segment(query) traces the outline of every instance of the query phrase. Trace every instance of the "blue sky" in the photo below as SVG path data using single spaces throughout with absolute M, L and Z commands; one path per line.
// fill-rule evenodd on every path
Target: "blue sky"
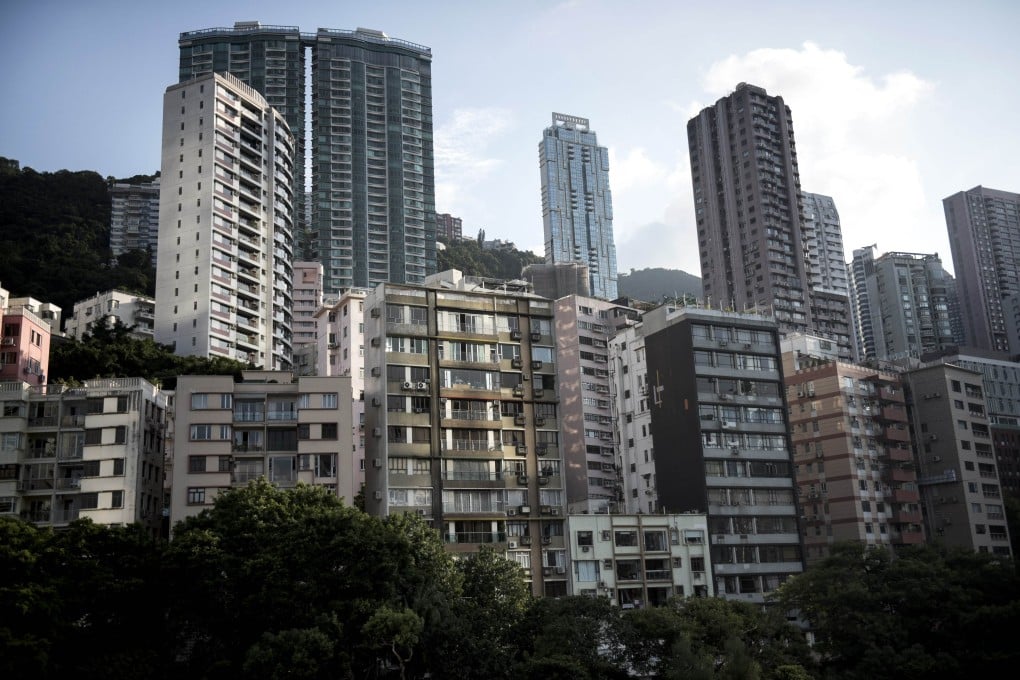
M 0 4 L 0 93 L 0 153 L 38 170 L 89 169 L 120 177 L 159 169 L 162 92 L 177 79 L 178 33 L 251 19 L 303 29 L 371 27 L 432 48 L 438 210 L 462 216 L 466 233 L 486 232 L 540 252 L 542 233 L 537 145 L 553 111 L 586 117 L 610 153 L 619 269 L 674 266 L 699 275 L 685 126 L 690 117 L 746 80 L 783 96 L 793 112 L 803 189 L 833 196 L 841 215 L 847 258 L 853 249 L 877 242 L 879 251 L 938 252 L 952 268 L 941 199 L 977 185 L 1020 192 L 1019 87 L 1020 43 L 1015 37 L 1020 4 L 1011 2 L 730 2 L 726 3 L 592 0 L 491 2 L 291 2 L 180 0 L 174 2 L 13 0 Z

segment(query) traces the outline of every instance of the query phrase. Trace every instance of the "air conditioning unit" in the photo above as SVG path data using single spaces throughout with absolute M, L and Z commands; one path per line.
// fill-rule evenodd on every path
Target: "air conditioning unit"
M 561 509 L 558 507 L 552 507 L 550 510 L 550 514 L 554 516 L 559 516 L 561 513 Z
M 417 512 L 418 515 L 424 517 L 428 515 L 428 511 L 425 509 L 418 509 Z
M 942 457 L 938 455 L 934 455 L 930 458 L 932 462 L 940 462 L 942 461 Z
M 582 552 L 587 553 L 591 551 L 591 547 L 589 546 L 582 546 L 581 549 Z
M 381 368 L 377 366 L 371 368 L 371 375 L 375 377 L 379 377 L 381 374 Z
M 429 383 L 425 381 L 419 381 L 416 386 L 418 390 L 427 390 L 429 386 Z
M 372 337 L 370 341 L 371 346 L 375 347 L 379 347 L 380 345 L 380 338 L 378 337 Z
M 516 453 L 519 455 L 526 455 L 527 453 L 527 446 L 523 444 L 518 444 L 516 447 Z
M 426 409 L 422 408 L 415 408 L 413 413 L 420 414 L 426 413 Z
M 372 432 L 373 436 L 377 438 L 382 436 L 382 429 L 379 427 L 375 427 Z
M 522 474 L 517 476 L 517 480 L 518 484 L 527 484 L 528 482 L 528 477 L 526 474 Z
M 373 493 L 373 497 L 375 500 L 380 501 L 383 499 L 383 492 L 378 490 Z
M 2 345 L 7 346 L 11 346 L 15 345 L 16 339 L 13 337 L 6 337 L 2 339 Z
M 514 416 L 514 421 L 516 425 L 526 425 L 526 418 L 523 413 L 519 413 Z
M 555 573 L 559 575 L 563 575 L 567 572 L 566 571 L 564 566 L 559 566 L 555 567 Z
M 750 343 L 745 343 L 742 345 L 743 349 L 748 350 L 752 348 L 752 344 Z
M 732 395 L 728 394 L 719 394 L 719 399 L 723 401 L 729 401 L 733 399 Z
M 512 329 L 510 332 L 510 338 L 513 340 L 522 340 L 522 332 L 518 329 Z
M 518 511 L 514 508 L 508 508 L 507 511 L 507 516 L 516 516 Z
M 404 381 L 402 387 L 405 390 L 409 390 L 414 389 L 414 383 L 413 383 L 409 381 Z
M 383 467 L 382 459 L 376 458 L 372 460 L 372 464 L 374 468 L 379 469 Z
M 721 426 L 725 429 L 735 429 L 737 425 L 738 424 L 734 421 L 723 421 Z
M 725 340 L 721 340 L 717 343 L 719 347 L 728 347 L 729 342 Z
M 381 406 L 381 399 L 378 397 L 373 397 L 372 400 L 372 406 L 378 407 Z
M 515 541 L 509 541 L 508 544 L 508 549 L 517 549 L 518 545 L 519 544 Z
M 540 360 L 533 360 L 531 363 L 531 368 L 535 370 L 541 369 L 544 363 Z
M 530 515 L 532 510 L 530 506 L 528 505 L 521 505 L 520 507 L 519 505 L 519 510 L 520 514 L 525 515 Z
M 732 447 L 731 448 L 731 455 L 735 456 L 740 454 L 740 450 L 738 446 L 734 446 Z
M 513 357 L 511 360 L 511 364 L 512 368 L 518 369 L 522 368 L 523 364 L 521 357 Z
M 608 588 L 608 586 L 606 582 L 604 581 L 599 581 L 598 586 L 601 588 Z
M 936 434 L 932 434 L 929 436 L 929 440 L 934 441 L 935 441 L 939 438 L 938 437 Z
M 541 333 L 538 331 L 532 331 L 530 335 L 530 337 L 533 342 L 538 342 L 541 338 Z
M 606 541 L 612 540 L 611 539 L 611 531 L 607 530 L 603 530 L 601 533 L 601 540 Z
M 374 307 L 370 309 L 370 316 L 373 318 L 379 318 L 380 316 L 380 310 L 378 307 Z
M 536 447 L 536 454 L 539 456 L 545 456 L 548 451 L 548 445 L 544 444 L 537 444 Z
M 607 558 L 603 560 L 603 567 L 607 569 L 612 569 L 613 565 L 613 561 L 611 558 Z

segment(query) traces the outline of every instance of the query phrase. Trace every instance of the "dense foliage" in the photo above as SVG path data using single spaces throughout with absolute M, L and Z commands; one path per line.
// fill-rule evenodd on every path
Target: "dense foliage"
M 367 678 L 378 677 L 537 678 L 626 678 L 632 668 L 651 678 L 789 678 L 782 667 L 808 673 L 812 664 L 797 630 L 753 607 L 719 600 L 677 600 L 658 610 L 622 612 L 600 598 L 533 599 L 518 566 L 489 549 L 454 560 L 435 532 L 416 516 L 371 517 L 313 486 L 282 491 L 262 480 L 221 494 L 211 510 L 178 524 L 168 546 L 132 528 L 104 528 L 80 520 L 64 531 L 43 530 L 9 517 L 0 517 L 0 665 L 0 677 L 153 678 Z
M 438 271 L 456 269 L 461 271 L 466 275 L 511 280 L 520 278 L 523 268 L 528 265 L 543 262 L 542 258 L 529 251 L 519 251 L 515 249 L 499 250 L 484 250 L 478 241 L 470 239 L 448 243 L 445 248 L 437 251 Z
M 238 377 L 246 365 L 239 362 L 219 357 L 213 358 L 175 355 L 169 346 L 157 343 L 150 339 L 140 339 L 130 336 L 130 328 L 118 323 L 111 327 L 97 325 L 80 339 L 62 339 L 51 346 L 48 380 L 52 382 L 73 382 L 99 377 L 140 377 L 174 390 L 178 375 L 234 375 Z
M 632 270 L 629 274 L 621 273 L 618 278 L 618 287 L 619 295 L 649 302 L 658 302 L 666 298 L 682 298 L 686 296 L 691 296 L 699 300 L 702 296 L 702 283 L 699 277 L 680 270 L 656 268 L 648 268 L 640 270 Z
M 959 678 L 966 674 L 978 677 L 1008 677 L 1020 662 L 1020 653 L 1012 638 L 1020 626 L 1020 583 L 1013 562 L 985 554 L 926 546 L 904 550 L 894 555 L 882 550 L 870 550 L 856 543 L 837 546 L 828 558 L 780 588 L 778 602 L 783 606 L 800 611 L 816 632 L 825 678 L 853 680 L 876 678 Z
M 244 678 L 319 678 L 426 677 L 611 680 L 615 678 L 773 680 L 907 678 L 1006 677 L 1020 659 L 1011 637 L 1020 616 L 1020 584 L 1011 562 L 985 555 L 927 547 L 896 554 L 848 545 L 779 589 L 778 606 L 763 608 L 721 599 L 674 599 L 664 607 L 622 611 L 601 598 L 532 599 L 518 566 L 491 549 L 453 559 L 436 534 L 418 516 L 371 517 L 315 487 L 280 490 L 263 480 L 221 494 L 213 509 L 179 523 L 169 546 L 131 528 L 103 528 L 82 520 L 61 532 L 37 529 L 11 517 L 0 518 L 0 673 L 0 677 L 49 677 Z M 810 650 L 800 629 L 786 622 L 788 607 L 798 610 L 811 624 L 819 642 Z
M 44 302 L 54 303 L 68 314 L 73 308 L 73 304 L 98 292 L 114 288 L 151 295 L 155 285 L 155 271 L 148 254 L 140 251 L 126 253 L 111 264 L 109 233 L 111 208 L 108 180 L 91 171 L 42 173 L 26 168 L 0 173 L 0 281 L 14 296 L 32 296 Z

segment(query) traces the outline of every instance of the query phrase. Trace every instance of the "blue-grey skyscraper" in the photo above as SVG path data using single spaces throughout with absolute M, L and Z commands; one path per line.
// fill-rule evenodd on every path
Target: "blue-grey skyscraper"
M 256 22 L 239 22 L 232 28 L 216 28 L 183 33 L 180 37 L 180 81 L 184 82 L 210 72 L 228 72 L 262 93 L 268 103 L 285 116 L 295 136 L 300 161 L 295 162 L 295 222 L 302 223 L 297 251 L 299 258 L 323 263 L 323 290 L 333 292 L 352 287 L 373 287 L 382 282 L 419 283 L 436 270 L 435 195 L 430 49 L 370 29 L 345 30 L 323 29 L 307 34 L 292 26 L 264 26 Z M 307 161 L 311 176 L 311 193 L 306 195 L 304 173 Z M 305 99 L 310 93 L 311 127 L 307 127 Z M 304 72 L 310 54 L 310 84 Z
M 588 119 L 553 113 L 551 126 L 545 130 L 539 150 L 540 157 L 543 215 L 545 242 L 545 258 L 547 263 L 581 262 L 588 266 L 591 296 L 612 300 L 617 297 L 617 267 L 612 225 L 612 202 L 608 178 L 608 150 L 598 145 L 595 133 L 590 129 Z

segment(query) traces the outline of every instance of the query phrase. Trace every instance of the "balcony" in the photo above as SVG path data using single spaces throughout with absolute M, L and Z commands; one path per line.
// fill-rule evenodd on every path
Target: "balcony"
M 506 541 L 506 534 L 503 532 L 453 532 L 444 534 L 444 543 L 449 544 L 485 544 L 502 543 Z

